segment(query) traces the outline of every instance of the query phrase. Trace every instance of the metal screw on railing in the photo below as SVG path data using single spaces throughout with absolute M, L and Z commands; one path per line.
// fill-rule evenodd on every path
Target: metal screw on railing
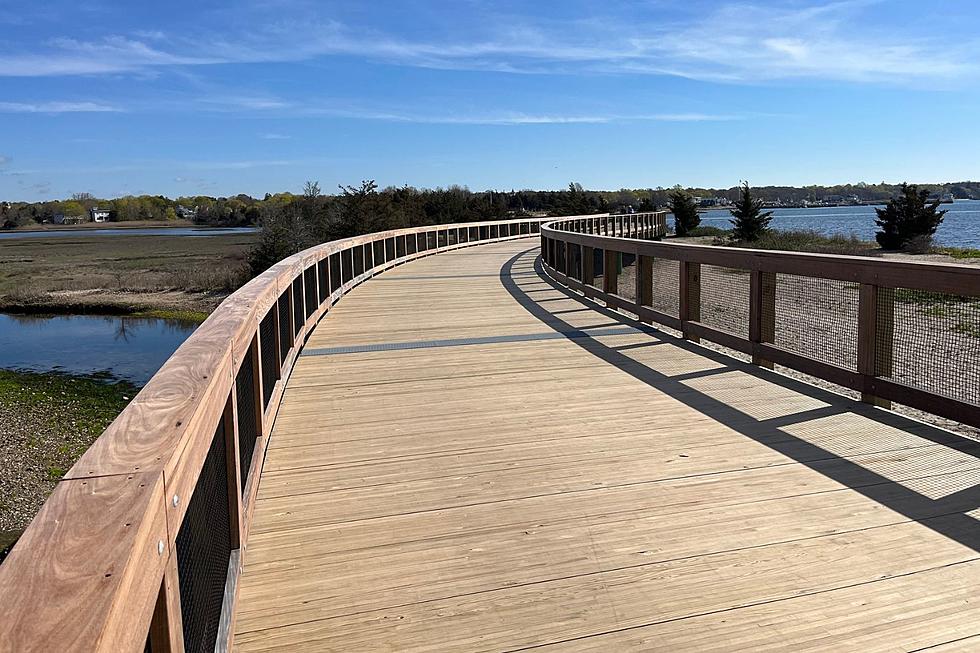
M 164 551 L 165 547 L 164 548 L 164 543 L 161 539 L 160 541 L 159 539 L 157 547 L 158 555 L 162 555 Z
M 179 505 L 179 495 L 175 494 L 173 497 L 172 502 L 173 506 L 176 507 Z

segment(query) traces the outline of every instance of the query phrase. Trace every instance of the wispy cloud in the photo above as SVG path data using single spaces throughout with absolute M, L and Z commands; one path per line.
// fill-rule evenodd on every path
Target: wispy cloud
M 123 110 L 115 106 L 101 103 L 91 102 L 47 101 L 34 103 L 22 102 L 0 102 L 0 112 L 11 113 L 47 113 L 52 114 L 90 112 L 118 112 Z
M 8 156 L 0 155 L 0 167 L 4 167 L 10 163 L 12 159 Z
M 91 40 L 54 39 L 38 53 L 0 55 L 0 76 L 30 76 L 141 72 L 156 68 L 267 62 L 297 62 L 338 55 L 415 67 L 531 73 L 668 75 L 728 83 L 753 83 L 802 78 L 858 82 L 914 82 L 958 79 L 977 74 L 978 40 L 950 41 L 912 28 L 876 29 L 874 17 L 866 13 L 876 0 L 822 1 L 775 5 L 732 1 L 708 12 L 694 12 L 667 22 L 650 12 L 640 19 L 635 9 L 596 15 L 591 20 L 546 20 L 540 17 L 495 15 L 487 9 L 478 20 L 459 19 L 469 27 L 461 36 L 433 36 L 427 39 L 402 37 L 372 26 L 347 25 L 336 20 L 318 18 L 314 10 L 285 3 L 274 20 L 251 21 L 264 27 L 208 29 L 208 37 L 167 35 L 155 30 Z
M 535 114 L 509 112 L 494 114 L 418 114 L 349 110 L 320 109 L 312 108 L 309 112 L 333 117 L 391 122 L 457 125 L 529 125 L 600 124 L 641 121 L 668 122 L 700 122 L 741 120 L 745 117 L 732 115 L 695 113 L 661 114 L 585 114 L 581 115 Z
M 292 138 L 291 136 L 285 134 L 277 133 L 267 132 L 265 133 L 261 133 L 257 136 L 263 140 L 288 140 Z

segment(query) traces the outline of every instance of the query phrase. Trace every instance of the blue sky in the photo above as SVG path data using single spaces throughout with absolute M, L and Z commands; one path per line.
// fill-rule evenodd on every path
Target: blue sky
M 373 177 L 380 185 L 467 186 L 473 189 L 560 188 L 574 180 L 591 189 L 683 185 L 728 187 L 745 178 L 755 185 L 891 181 L 946 181 L 980 178 L 980 33 L 980 4 L 972 0 L 935 1 L 879 0 L 733 2 L 694 0 L 515 2 L 468 0 L 425 2 L 268 0 L 236 3 L 195 2 L 0 1 L 0 199 L 39 200 L 85 191 L 104 197 L 124 194 L 221 195 L 299 190 L 306 179 L 318 179 L 325 190 Z

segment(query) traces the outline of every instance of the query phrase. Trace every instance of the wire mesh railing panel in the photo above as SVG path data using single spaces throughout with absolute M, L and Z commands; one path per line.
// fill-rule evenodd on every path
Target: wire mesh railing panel
M 410 255 L 417 253 L 418 249 L 418 241 L 417 234 L 410 234 L 406 236 L 406 245 L 407 253 Z
M 276 383 L 280 377 L 279 349 L 277 345 L 276 334 L 276 307 L 272 307 L 260 323 L 259 333 L 260 337 L 260 356 L 263 387 L 263 410 L 267 409 Z
M 365 272 L 372 270 L 375 266 L 373 248 L 371 244 L 366 244 L 359 246 L 362 250 L 364 263 L 363 267 Z
M 351 281 L 354 277 L 354 258 L 352 249 L 348 248 L 340 252 L 341 256 L 342 279 L 345 284 Z
M 331 294 L 339 289 L 343 284 L 341 268 L 341 261 L 340 252 L 332 254 L 329 258 L 330 280 L 330 290 Z
M 567 271 L 566 262 L 566 243 L 562 241 L 555 241 L 555 262 L 554 267 L 559 271 L 564 273 Z
M 396 257 L 399 258 L 406 256 L 407 252 L 407 246 L 406 239 L 407 237 L 405 235 L 396 237 L 395 241 L 396 245 Z
M 184 648 L 187 652 L 214 651 L 220 627 L 221 612 L 231 550 L 231 535 L 229 509 L 229 495 L 224 422 L 220 420 L 176 538 L 176 548 Z
M 390 262 L 396 259 L 396 253 L 395 238 L 391 238 L 387 238 L 384 243 L 386 260 Z
M 319 303 L 321 304 L 326 301 L 330 294 L 330 290 L 328 280 L 328 264 L 327 260 L 322 260 L 317 263 L 317 269 L 319 296 Z
M 285 290 L 279 297 L 277 304 L 279 327 L 280 360 L 281 364 L 285 361 L 290 350 L 293 340 L 293 335 L 290 328 L 289 290 Z
M 700 321 L 707 325 L 744 338 L 749 336 L 750 282 L 750 271 L 710 265 L 701 265 L 700 270 Z
M 776 346 L 815 360 L 856 371 L 859 311 L 859 285 L 844 281 L 785 274 L 763 275 L 762 323 L 774 326 L 772 341 Z M 769 341 L 764 333 L 763 341 Z
M 385 262 L 384 241 L 379 240 L 372 243 L 373 251 L 373 259 L 376 265 L 380 265 Z
M 305 322 L 304 305 L 304 297 L 303 278 L 300 274 L 292 283 L 293 311 L 293 333 L 294 337 L 299 334 Z
M 581 267 L 582 266 L 581 253 L 582 249 L 580 245 L 576 244 L 568 244 L 567 251 L 568 264 L 567 275 L 572 278 L 580 282 L 582 278 Z
M 252 349 L 249 349 L 243 360 L 236 377 L 237 421 L 238 425 L 240 475 L 241 485 L 240 490 L 244 497 L 246 485 L 251 469 L 251 464 L 258 436 L 257 421 L 257 412 L 254 399 L 255 393 Z
M 603 288 L 604 255 L 604 251 L 600 248 L 593 248 L 593 278 L 591 283 L 585 283 L 599 290 Z
M 352 260 L 351 266 L 352 270 L 352 278 L 355 278 L 364 273 L 364 258 L 363 247 L 355 245 L 350 248 Z
M 437 247 L 441 248 L 446 246 L 448 241 L 447 236 L 447 231 L 443 230 L 437 231 Z
M 318 305 L 316 279 L 316 271 L 314 266 L 310 266 L 304 272 L 305 304 L 305 317 L 308 318 L 314 313 Z
M 457 245 L 457 229 L 451 229 L 447 231 L 447 241 L 448 245 Z
M 651 265 L 652 269 L 652 299 L 651 308 L 672 317 L 679 317 L 679 285 L 680 265 L 678 261 L 659 258 L 654 258 Z
M 636 255 L 629 253 L 621 253 L 617 265 L 618 276 L 617 285 L 617 294 L 622 297 L 631 301 L 636 301 L 636 284 L 637 266 Z
M 879 288 L 876 331 L 877 347 L 876 371 L 878 375 L 911 386 L 980 406 L 980 297 L 970 297 L 902 288 L 895 289 Z

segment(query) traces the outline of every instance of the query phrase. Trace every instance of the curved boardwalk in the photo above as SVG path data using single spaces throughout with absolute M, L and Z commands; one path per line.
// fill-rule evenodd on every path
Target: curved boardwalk
M 740 363 L 600 309 L 552 285 L 537 271 L 537 241 L 524 240 L 470 248 L 426 258 L 385 273 L 346 296 L 314 330 L 288 384 L 269 446 L 248 543 L 235 627 L 238 650 L 548 650 L 915 650 L 940 644 L 943 651 L 980 649 L 979 463 L 975 446 L 939 431 Z

